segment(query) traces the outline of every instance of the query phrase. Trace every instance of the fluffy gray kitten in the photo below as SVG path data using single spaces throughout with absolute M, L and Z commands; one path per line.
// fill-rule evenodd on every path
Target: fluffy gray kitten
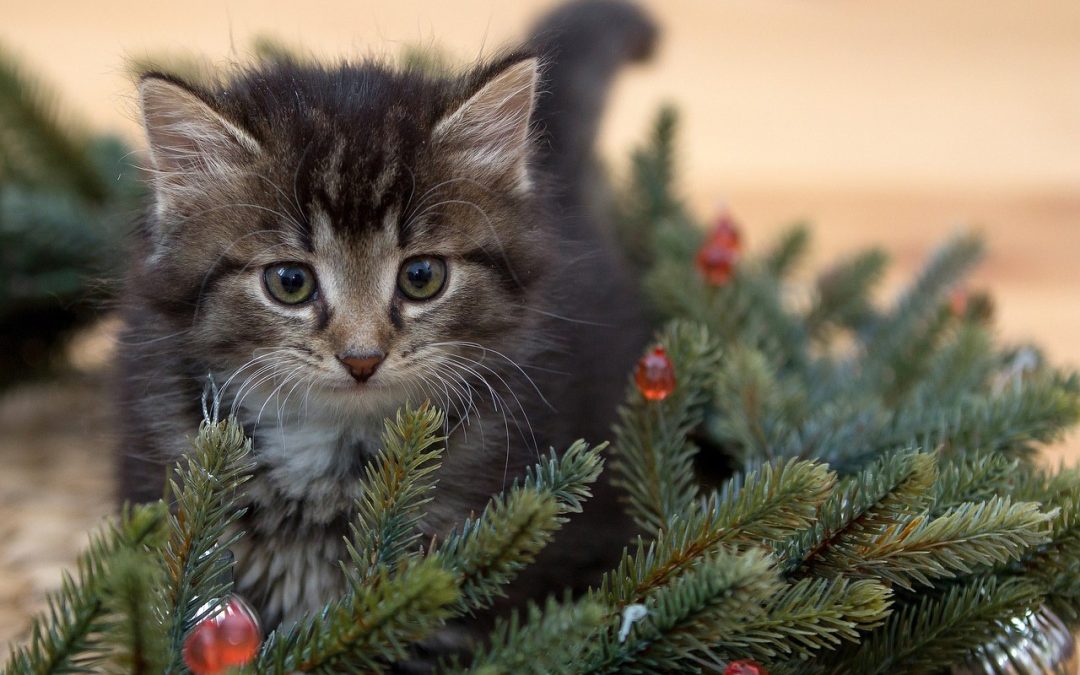
M 448 445 L 435 496 L 421 527 L 427 535 L 445 534 L 508 485 L 548 447 L 563 448 L 578 437 L 603 441 L 645 333 L 632 281 L 606 230 L 591 153 L 597 122 L 609 82 L 621 63 L 646 56 L 656 34 L 640 10 L 619 1 L 570 3 L 545 18 L 521 50 L 455 77 L 393 68 L 375 61 L 327 66 L 278 61 L 238 72 L 220 86 L 207 87 L 154 71 L 141 77 L 139 92 L 151 159 L 153 200 L 139 231 L 127 288 L 121 370 L 121 498 L 139 500 L 158 498 L 168 467 L 186 451 L 200 418 L 200 396 L 209 377 L 254 440 L 255 476 L 247 487 L 246 536 L 237 548 L 237 587 L 271 625 L 320 606 L 344 587 L 339 567 L 360 473 L 377 450 L 384 419 L 405 402 L 430 400 L 447 412 Z M 587 583 L 612 562 L 630 532 L 608 487 L 601 485 L 585 514 L 571 523 L 512 592 L 513 599 Z

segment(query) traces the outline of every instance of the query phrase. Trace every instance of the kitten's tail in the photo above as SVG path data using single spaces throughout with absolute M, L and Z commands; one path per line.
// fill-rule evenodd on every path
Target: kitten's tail
M 658 27 L 642 8 L 624 0 L 574 0 L 557 8 L 538 22 L 529 39 L 530 50 L 542 56 L 546 63 L 543 92 L 538 101 L 534 119 L 542 134 L 540 160 L 563 185 L 571 190 L 588 182 L 593 145 L 608 90 L 617 71 L 623 64 L 648 59 L 657 41 Z

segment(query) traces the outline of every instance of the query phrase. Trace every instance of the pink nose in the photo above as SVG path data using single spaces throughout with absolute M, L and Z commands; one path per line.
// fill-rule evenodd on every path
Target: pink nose
M 354 379 L 360 382 L 366 382 L 375 372 L 386 356 L 380 351 L 372 351 L 359 354 L 352 352 L 347 352 L 337 357 L 348 370 Z

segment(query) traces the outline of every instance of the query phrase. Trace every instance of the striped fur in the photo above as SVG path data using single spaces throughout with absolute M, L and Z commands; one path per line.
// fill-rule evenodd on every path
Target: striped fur
M 599 39 L 615 16 L 636 21 L 624 37 L 637 40 L 650 26 L 637 9 L 619 2 L 596 2 L 566 13 L 564 38 L 548 23 L 526 49 L 458 76 L 438 77 L 374 62 L 321 66 L 281 61 L 236 73 L 217 89 L 200 88 L 162 73 L 147 73 L 140 87 L 154 170 L 154 202 L 139 230 L 126 295 L 119 403 L 125 434 L 120 453 L 122 497 L 143 500 L 158 496 L 167 467 L 184 453 L 198 421 L 199 394 L 210 377 L 254 439 L 258 471 L 250 486 L 245 542 L 238 548 L 238 584 L 270 625 L 318 606 L 342 588 L 337 562 L 362 468 L 377 450 L 383 419 L 406 401 L 431 400 L 447 411 L 448 448 L 437 493 L 422 527 L 427 535 L 446 533 L 508 484 L 550 446 L 563 447 L 577 437 L 603 441 L 630 364 L 644 340 L 633 287 L 590 202 L 573 198 L 578 170 L 561 172 L 550 148 L 566 147 L 569 139 L 553 136 L 545 106 L 557 101 L 564 116 L 580 83 L 553 79 L 547 73 L 574 71 L 558 52 L 575 53 L 587 71 L 589 57 L 575 41 L 609 44 L 618 34 Z M 572 582 L 582 585 L 612 560 L 628 533 L 604 485 L 592 510 L 601 528 L 579 518 L 513 594 L 515 600 Z M 318 297 L 302 305 L 286 306 L 270 298 L 261 279 L 266 266 L 284 261 L 305 263 L 318 275 Z M 400 263 L 414 255 L 440 255 L 448 265 L 447 286 L 431 300 L 412 302 L 395 288 Z M 356 383 L 334 355 L 376 349 L 387 357 L 367 383 Z M 613 69 L 594 85 L 602 93 Z

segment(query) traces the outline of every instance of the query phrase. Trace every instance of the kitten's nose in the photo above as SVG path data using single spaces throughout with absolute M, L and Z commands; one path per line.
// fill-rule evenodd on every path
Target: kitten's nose
M 364 352 L 346 352 L 337 356 L 338 360 L 348 369 L 353 378 L 360 382 L 366 382 L 374 373 L 385 357 L 384 353 L 377 350 Z

